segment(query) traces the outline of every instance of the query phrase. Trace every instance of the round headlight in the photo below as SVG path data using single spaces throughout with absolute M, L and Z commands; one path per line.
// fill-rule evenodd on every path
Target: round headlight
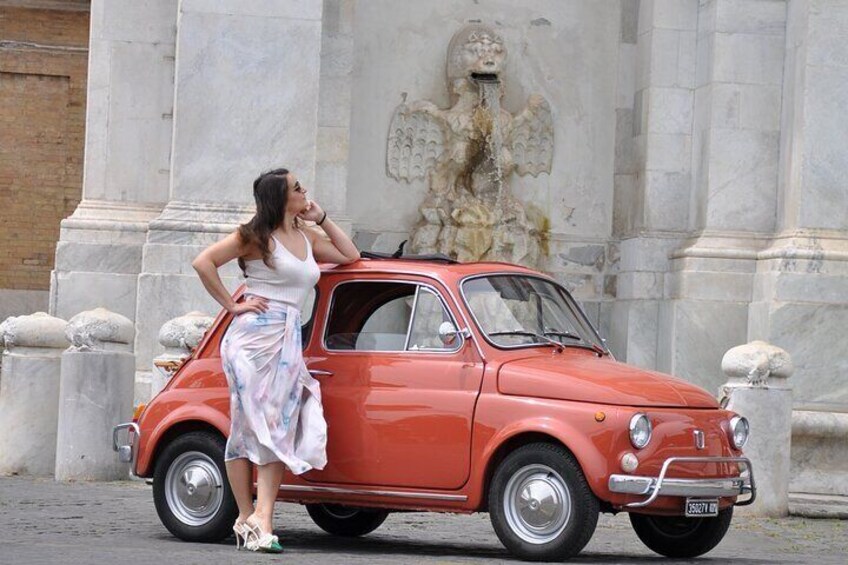
M 748 440 L 750 427 L 747 419 L 740 416 L 734 416 L 730 421 L 729 435 L 731 442 L 736 449 L 742 449 Z
M 632 445 L 638 449 L 644 448 L 650 442 L 652 431 L 652 426 L 646 414 L 642 413 L 636 413 L 631 419 L 629 425 L 629 434 Z

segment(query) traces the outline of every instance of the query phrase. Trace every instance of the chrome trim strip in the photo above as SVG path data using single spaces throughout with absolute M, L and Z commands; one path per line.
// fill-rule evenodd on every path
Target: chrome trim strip
M 417 316 L 417 307 L 419 296 L 421 289 L 421 285 L 416 285 L 415 292 L 411 309 L 411 315 L 408 324 L 405 339 L 403 351 L 409 351 L 409 343 L 411 336 L 411 332 L 415 319 Z
M 467 496 L 463 495 L 454 495 L 434 493 L 423 493 L 396 491 L 377 490 L 365 489 L 351 489 L 335 487 L 307 486 L 295 485 L 281 485 L 278 489 L 282 491 L 305 492 L 354 495 L 369 496 L 377 496 L 434 500 L 457 501 L 461 502 L 467 500 Z
M 121 447 L 129 447 L 131 452 L 130 467 L 130 472 L 133 476 L 137 476 L 136 471 L 137 453 L 140 436 L 141 436 L 140 429 L 137 423 L 133 422 L 123 423 L 113 427 L 112 442 L 114 451 L 119 452 Z M 132 430 L 133 434 L 128 434 L 129 445 L 118 443 L 118 433 L 125 429 Z
M 717 479 L 665 479 L 659 493 L 662 496 L 715 496 L 720 497 L 735 496 L 743 493 L 744 478 Z M 653 477 L 642 476 L 612 475 L 609 481 L 610 490 L 619 493 L 646 495 L 650 492 L 656 482 Z
M 655 501 L 658 496 L 713 496 L 724 497 L 751 494 L 750 498 L 735 504 L 740 506 L 752 504 L 756 497 L 756 489 L 753 470 L 750 460 L 744 457 L 705 457 L 671 457 L 665 460 L 658 477 L 621 475 L 616 473 L 610 476 L 608 486 L 611 492 L 627 494 L 648 495 L 646 500 L 625 504 L 629 508 L 638 508 L 646 506 Z M 737 477 L 719 477 L 700 479 L 666 478 L 666 474 L 673 463 L 694 463 L 731 463 L 744 464 L 747 468 Z
M 324 318 L 320 341 L 321 349 L 330 354 L 339 355 L 369 353 L 394 354 L 414 354 L 427 353 L 443 355 L 452 355 L 462 350 L 462 342 L 458 343 L 456 348 L 449 350 L 389 350 L 385 351 L 379 350 L 340 350 L 327 347 L 326 340 L 330 316 L 336 296 L 336 292 L 341 285 L 356 283 L 369 282 L 410 284 L 416 286 L 415 297 L 417 303 L 418 289 L 422 287 L 433 292 L 439 299 L 455 326 L 459 326 L 453 313 L 439 290 L 432 285 L 421 281 L 402 279 L 386 279 L 359 279 L 343 280 L 334 285 L 330 291 L 329 304 Z M 407 331 L 406 342 L 408 341 L 412 321 L 415 312 L 413 311 Z M 425 278 L 425 275 L 417 275 Z M 478 352 L 480 351 L 478 344 Z

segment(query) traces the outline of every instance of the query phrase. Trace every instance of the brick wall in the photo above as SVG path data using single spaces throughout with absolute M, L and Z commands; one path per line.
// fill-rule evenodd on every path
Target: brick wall
M 0 289 L 29 290 L 48 290 L 60 221 L 72 213 L 81 198 L 84 143 L 87 54 L 89 22 L 88 2 L 74 0 L 38 2 L 34 0 L 0 8 Z

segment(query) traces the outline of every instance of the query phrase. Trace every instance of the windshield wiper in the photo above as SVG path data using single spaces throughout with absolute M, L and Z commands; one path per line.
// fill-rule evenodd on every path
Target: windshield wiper
M 579 336 L 570 332 L 552 331 L 546 331 L 544 335 L 533 332 L 522 330 L 512 330 L 510 331 L 504 331 L 492 332 L 488 334 L 489 336 L 506 335 L 518 335 L 538 338 L 545 343 L 553 345 L 560 350 L 567 345 L 551 338 L 546 336 L 549 334 L 557 335 L 581 341 L 583 343 L 577 344 L 568 344 L 571 346 L 591 349 L 601 357 L 605 356 L 606 352 L 603 348 L 592 342 L 586 342 Z
M 562 350 L 564 346 L 561 342 L 550 338 L 545 335 L 523 330 L 511 330 L 509 331 L 504 331 L 492 332 L 488 334 L 489 336 L 508 335 L 516 335 L 534 337 L 545 343 L 556 346 L 558 350 Z
M 562 331 L 551 329 L 544 332 L 544 336 L 553 335 L 581 341 L 584 339 L 580 336 L 571 332 L 566 331 Z
M 580 336 L 571 332 L 565 331 L 560 331 L 552 329 L 544 332 L 546 336 L 549 334 L 563 337 L 580 341 L 581 343 L 572 345 L 578 347 L 590 348 L 602 358 L 606 353 L 604 349 L 595 343 L 590 341 L 585 340 Z

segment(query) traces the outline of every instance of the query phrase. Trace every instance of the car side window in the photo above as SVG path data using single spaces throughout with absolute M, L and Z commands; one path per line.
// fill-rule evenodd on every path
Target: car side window
M 457 349 L 460 339 L 456 336 L 443 338 L 439 332 L 441 325 L 448 321 L 455 329 L 453 320 L 436 293 L 424 287 L 419 287 L 410 333 L 408 349 L 413 351 L 418 350 L 451 351 Z
M 404 351 L 415 293 L 416 285 L 411 283 L 379 282 L 362 281 L 342 284 L 335 288 L 325 338 L 325 345 L 328 350 L 392 351 Z
M 442 340 L 438 330 L 445 321 L 454 323 L 438 295 L 432 290 L 414 283 L 404 282 L 380 282 L 362 281 L 341 284 L 335 289 L 330 310 L 325 338 L 325 347 L 330 350 L 383 351 L 451 351 L 459 347 L 459 338 Z

